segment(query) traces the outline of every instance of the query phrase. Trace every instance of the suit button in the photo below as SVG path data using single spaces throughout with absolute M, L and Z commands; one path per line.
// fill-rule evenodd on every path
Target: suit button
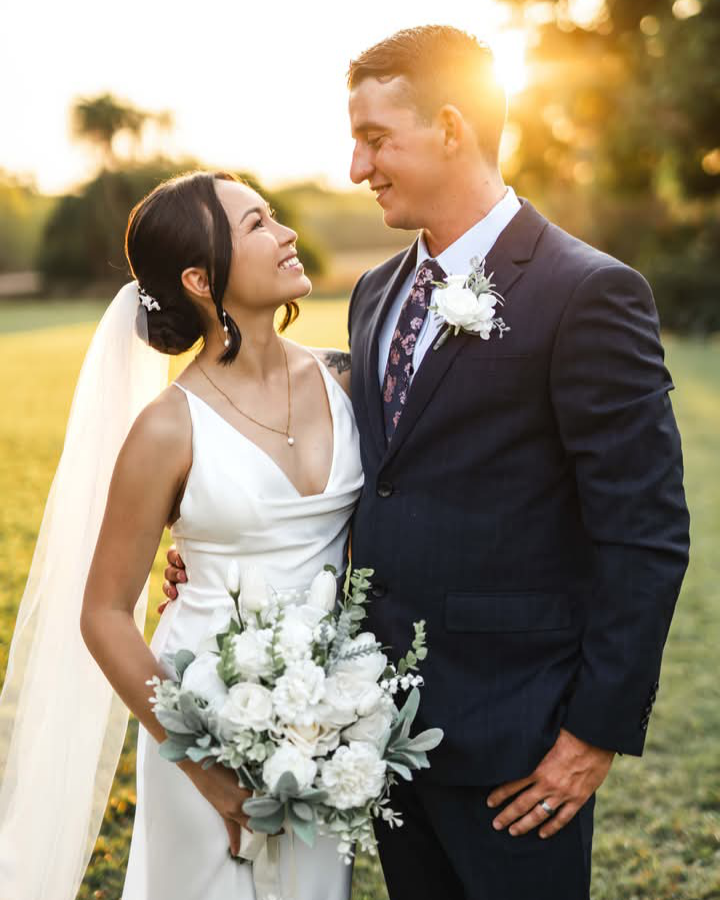
M 393 485 L 389 482 L 383 481 L 378 483 L 377 488 L 377 495 L 382 498 L 386 498 L 390 497 L 393 492 Z
M 371 589 L 371 594 L 374 598 L 379 599 L 385 596 L 387 592 L 387 590 L 384 586 L 379 584 L 375 584 Z

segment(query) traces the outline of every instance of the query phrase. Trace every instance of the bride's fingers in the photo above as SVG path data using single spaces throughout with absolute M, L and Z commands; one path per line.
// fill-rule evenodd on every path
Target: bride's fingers
M 168 600 L 173 600 L 177 598 L 177 591 L 175 587 L 169 581 L 165 580 L 162 586 L 163 593 L 170 599 Z
M 230 842 L 230 849 L 233 856 L 237 856 L 240 850 L 241 834 L 241 825 L 234 820 L 224 819 Z

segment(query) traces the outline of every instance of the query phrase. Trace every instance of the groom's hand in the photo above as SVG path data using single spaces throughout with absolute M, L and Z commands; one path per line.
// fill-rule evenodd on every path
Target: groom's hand
M 169 601 L 177 599 L 178 593 L 175 585 L 187 581 L 184 563 L 174 544 L 169 549 L 167 553 L 168 565 L 164 572 L 165 580 L 162 587 L 163 592 L 170 600 L 158 605 L 158 613 L 162 613 Z
M 515 795 L 514 800 L 494 819 L 493 826 L 497 831 L 509 827 L 509 833 L 514 836 L 522 835 L 541 825 L 539 836 L 544 839 L 556 833 L 568 823 L 606 778 L 615 752 L 589 745 L 562 728 L 556 742 L 530 776 L 499 786 L 487 797 L 487 803 L 492 809 Z M 552 816 L 540 805 L 543 800 L 555 812 Z

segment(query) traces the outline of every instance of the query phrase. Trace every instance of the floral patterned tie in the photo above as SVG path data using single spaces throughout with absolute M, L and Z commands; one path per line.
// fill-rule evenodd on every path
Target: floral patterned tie
M 445 272 L 435 259 L 428 259 L 418 269 L 414 283 L 402 307 L 392 339 L 382 389 L 386 438 L 389 443 L 394 433 L 407 400 L 414 370 L 413 365 L 413 356 L 418 337 L 428 312 L 431 294 L 434 289 L 433 281 L 442 281 L 445 277 Z

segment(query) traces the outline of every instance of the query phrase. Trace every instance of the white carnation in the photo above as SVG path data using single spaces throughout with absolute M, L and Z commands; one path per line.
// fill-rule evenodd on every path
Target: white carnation
M 285 614 L 278 630 L 277 647 L 285 662 L 289 664 L 311 658 L 312 653 L 313 632 L 311 627 L 303 621 L 299 615 L 295 614 L 289 615 Z
M 285 724 L 311 725 L 316 719 L 312 708 L 322 700 L 325 692 L 325 674 L 322 668 L 309 660 L 306 660 L 289 666 L 278 680 L 272 693 L 276 715 Z
M 303 753 L 299 749 L 288 742 L 283 742 L 277 749 L 265 762 L 263 768 L 263 778 L 270 793 L 274 791 L 281 776 L 287 772 L 293 774 L 301 790 L 310 787 L 317 772 L 317 765 L 313 760 Z
M 328 793 L 328 804 L 338 809 L 346 809 L 363 806 L 367 801 L 378 796 L 383 788 L 387 765 L 381 760 L 376 747 L 370 743 L 354 741 L 347 745 L 340 746 L 331 758 L 322 764 L 321 785 Z
M 247 630 L 232 638 L 233 659 L 238 672 L 246 678 L 255 679 L 268 676 L 272 670 L 272 663 L 270 649 L 273 635 L 271 629 L 257 629 L 255 630 Z

